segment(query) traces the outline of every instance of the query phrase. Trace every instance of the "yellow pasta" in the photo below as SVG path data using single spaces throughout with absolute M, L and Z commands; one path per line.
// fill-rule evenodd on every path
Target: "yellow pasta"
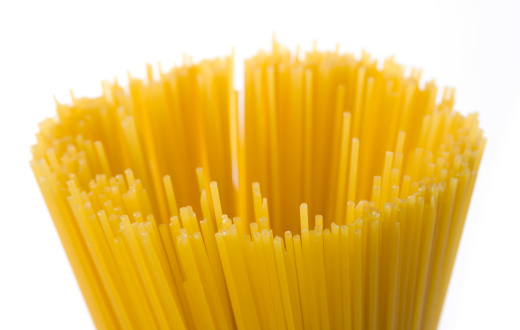
M 148 65 L 146 80 L 130 77 L 127 89 L 117 83 L 103 82 L 103 94 L 95 98 L 73 98 L 71 104 L 56 103 L 58 117 L 42 121 L 32 153 L 31 165 L 96 327 L 106 329 L 433 329 L 437 327 L 486 141 L 476 113 L 465 116 L 453 111 L 454 91 L 447 87 L 437 103 L 437 87 L 433 81 L 420 85 L 421 71 L 413 69 L 409 75 L 391 57 L 380 65 L 365 52 L 360 58 L 337 51 L 293 54 L 273 39 L 272 52 L 260 52 L 245 61 L 244 102 L 241 107 L 234 87 L 234 55 L 193 64 L 188 57 L 183 65 L 155 75 Z

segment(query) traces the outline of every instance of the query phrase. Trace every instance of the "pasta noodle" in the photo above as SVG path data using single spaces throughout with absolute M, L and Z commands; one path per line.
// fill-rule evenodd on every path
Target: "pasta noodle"
M 433 81 L 420 85 L 421 70 L 413 69 L 409 75 L 390 57 L 381 66 L 365 52 L 359 59 L 350 54 L 312 50 L 304 55 L 294 54 L 274 40 L 272 52 L 260 52 L 245 61 L 244 104 L 239 104 L 234 85 L 234 55 L 193 64 L 188 56 L 182 66 L 155 75 L 149 64 L 145 81 L 130 76 L 127 90 L 116 82 L 102 82 L 103 95 L 93 98 L 74 98 L 69 105 L 56 102 L 57 118 L 41 121 L 31 165 L 96 327 L 122 329 L 433 329 L 437 327 L 486 140 L 476 114 L 464 116 L 453 110 L 454 90 L 448 87 L 436 102 L 438 88 Z

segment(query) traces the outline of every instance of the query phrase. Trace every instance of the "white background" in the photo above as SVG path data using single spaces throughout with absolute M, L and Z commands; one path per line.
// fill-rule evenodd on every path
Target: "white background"
M 332 49 L 338 41 L 342 50 L 359 54 L 364 48 L 378 58 L 395 55 L 399 63 L 424 68 L 424 77 L 456 88 L 456 108 L 465 114 L 480 111 L 481 124 L 489 141 L 484 157 L 440 325 L 441 329 L 520 329 L 520 323 L 520 214 L 518 210 L 519 195 L 520 89 L 519 3 L 514 1 L 409 3 L 345 3 L 341 4 L 270 1 L 250 3 L 140 3 L 93 1 L 82 3 L 67 1 L 4 1 L 0 3 L 0 183 L 0 329 L 92 329 L 93 325 L 59 240 L 28 165 L 30 157 L 29 146 L 35 142 L 34 134 L 41 119 L 54 115 L 53 94 L 62 102 L 69 101 L 68 92 L 72 88 L 77 96 L 94 96 L 100 92 L 100 80 L 119 76 L 124 83 L 127 69 L 137 76 L 144 76 L 144 63 L 161 61 L 164 69 L 181 62 L 182 53 L 192 54 L 195 59 L 226 54 L 235 46 L 237 58 L 237 87 L 241 87 L 242 59 L 262 48 L 269 48 L 272 33 L 276 31 L 279 41 L 293 48 L 298 44 L 308 50 L 317 39 L 319 49 Z

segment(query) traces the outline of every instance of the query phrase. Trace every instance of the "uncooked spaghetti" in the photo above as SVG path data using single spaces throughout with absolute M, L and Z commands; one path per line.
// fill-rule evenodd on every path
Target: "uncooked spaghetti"
M 436 102 L 438 88 L 433 81 L 420 86 L 421 71 L 413 69 L 409 75 L 390 57 L 381 66 L 365 52 L 360 58 L 337 51 L 293 54 L 274 40 L 271 53 L 261 52 L 245 61 L 244 103 L 240 106 L 234 86 L 233 56 L 194 63 L 187 57 L 183 65 L 154 77 L 152 67 L 147 65 L 147 80 L 130 77 L 126 90 L 116 82 L 103 82 L 103 94 L 96 98 L 73 98 L 71 105 L 57 103 L 57 118 L 42 121 L 33 153 L 32 167 L 95 324 L 99 329 L 435 329 L 438 323 L 485 144 L 476 113 L 465 116 L 453 111 L 454 91 L 448 87 Z

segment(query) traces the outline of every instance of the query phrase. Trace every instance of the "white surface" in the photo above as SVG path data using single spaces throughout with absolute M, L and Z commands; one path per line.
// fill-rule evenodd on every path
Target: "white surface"
M 68 101 L 68 90 L 72 88 L 76 95 L 94 96 L 100 92 L 99 81 L 117 75 L 124 79 L 126 71 L 143 76 L 145 62 L 155 63 L 160 60 L 165 68 L 181 61 L 183 52 L 194 55 L 195 59 L 228 53 L 234 44 L 238 60 L 250 55 L 260 48 L 268 48 L 273 30 L 281 42 L 291 47 L 299 45 L 308 50 L 316 38 L 320 49 L 332 49 L 337 41 L 342 49 L 357 54 L 364 48 L 379 59 L 394 54 L 402 64 L 424 68 L 424 78 L 435 78 L 442 87 L 447 84 L 456 88 L 456 108 L 465 113 L 478 111 L 489 142 L 486 150 L 441 322 L 440 329 L 520 329 L 519 244 L 520 217 L 516 205 L 519 199 L 520 88 L 519 3 L 514 1 L 467 2 L 457 1 L 430 4 L 408 3 L 375 3 L 343 4 L 261 1 L 255 3 L 171 4 L 149 2 L 137 4 L 90 1 L 85 3 L 49 1 L 1 1 L 0 7 L 0 140 L 2 153 L 0 167 L 1 236 L 0 243 L 0 329 L 92 329 L 93 325 L 69 265 L 29 167 L 29 146 L 35 142 L 34 136 L 39 120 L 54 115 L 53 94 L 63 101 Z M 242 74 L 241 62 L 237 61 L 237 73 Z M 237 86 L 241 86 L 242 77 L 238 75 Z

